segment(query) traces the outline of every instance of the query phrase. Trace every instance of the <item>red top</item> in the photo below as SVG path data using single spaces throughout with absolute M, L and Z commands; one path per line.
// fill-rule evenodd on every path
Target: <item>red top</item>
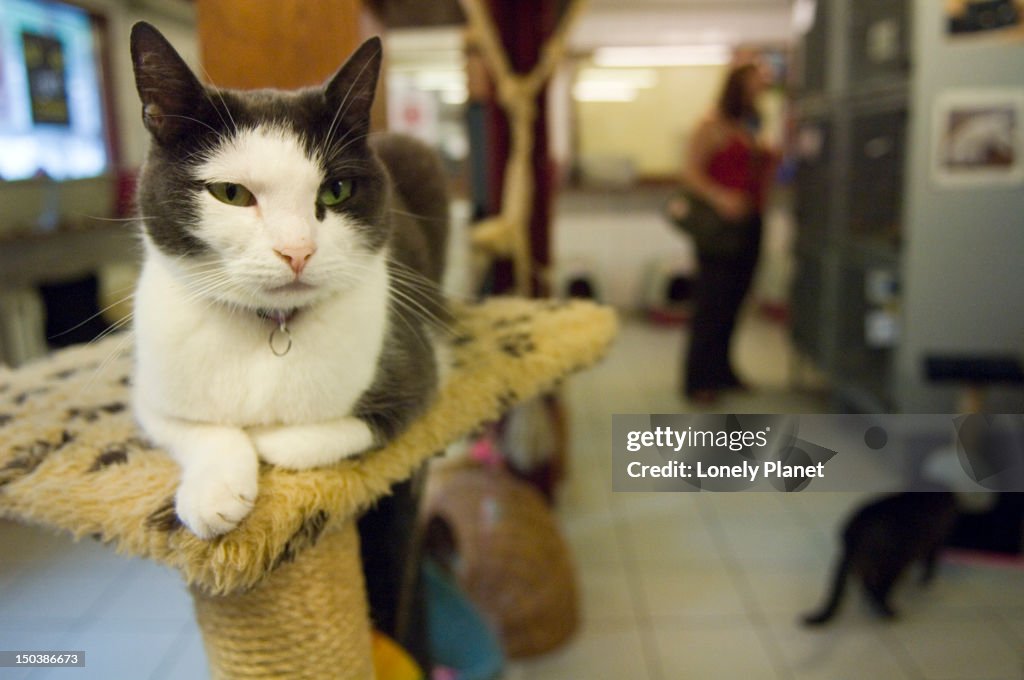
M 707 175 L 718 184 L 724 187 L 741 191 L 750 196 L 754 204 L 759 208 L 763 207 L 765 188 L 765 173 L 767 165 L 764 153 L 752 146 L 740 133 L 733 133 L 722 147 L 712 155 L 708 163 Z

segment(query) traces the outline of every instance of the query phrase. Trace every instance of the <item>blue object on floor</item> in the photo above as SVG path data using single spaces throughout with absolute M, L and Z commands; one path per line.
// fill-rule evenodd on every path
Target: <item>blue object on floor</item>
M 457 671 L 457 680 L 496 680 L 500 677 L 504 664 L 504 656 L 499 642 L 481 615 L 447 574 L 432 560 L 424 560 L 422 569 L 427 601 L 428 634 L 433 660 L 437 665 L 449 667 Z

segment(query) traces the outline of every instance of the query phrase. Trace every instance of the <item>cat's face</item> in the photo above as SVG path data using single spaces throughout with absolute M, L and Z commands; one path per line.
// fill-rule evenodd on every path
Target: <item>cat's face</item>
M 380 40 L 367 41 L 324 87 L 288 92 L 218 90 L 201 85 L 168 42 L 151 26 L 139 23 L 132 31 L 132 53 L 137 85 L 143 105 L 143 119 L 152 137 L 151 149 L 139 183 L 138 202 L 148 236 L 193 294 L 250 309 L 286 309 L 300 307 L 358 283 L 374 260 L 381 257 L 388 238 L 386 173 L 367 144 L 369 113 L 380 66 Z

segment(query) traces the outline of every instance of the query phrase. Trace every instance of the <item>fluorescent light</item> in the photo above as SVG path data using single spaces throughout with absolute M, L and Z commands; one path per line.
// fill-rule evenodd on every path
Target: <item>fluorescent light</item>
M 593 62 L 601 67 L 678 66 L 719 65 L 728 63 L 731 58 L 731 48 L 723 44 L 697 44 L 691 45 L 634 47 L 602 47 L 594 51 Z
M 573 89 L 573 97 L 576 101 L 589 102 L 632 102 L 638 97 L 637 89 L 625 83 L 603 82 L 578 82 Z
M 634 88 L 651 88 L 657 84 L 657 73 L 653 69 L 601 68 L 588 67 L 580 70 L 577 77 L 577 82 L 596 83 L 616 83 L 630 86 Z
M 447 69 L 443 70 L 438 69 L 436 70 L 423 70 L 416 72 L 413 76 L 413 81 L 417 88 L 425 90 L 443 90 L 464 89 L 466 86 L 466 76 L 463 71 Z
M 580 70 L 573 88 L 573 96 L 577 101 L 626 102 L 634 101 L 638 96 L 638 90 L 652 88 L 657 84 L 657 73 L 651 69 L 634 69 L 600 68 L 589 67 Z

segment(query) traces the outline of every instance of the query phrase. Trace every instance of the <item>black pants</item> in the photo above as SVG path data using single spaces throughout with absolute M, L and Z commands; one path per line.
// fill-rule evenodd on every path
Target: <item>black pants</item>
M 757 217 L 743 228 L 749 229 L 750 241 L 735 255 L 726 256 L 698 253 L 700 271 L 696 283 L 694 299 L 695 308 L 691 326 L 691 338 L 686 356 L 684 386 L 686 394 L 690 395 L 699 390 L 717 390 L 736 386 L 739 382 L 729 363 L 729 350 L 738 312 L 752 281 L 758 258 L 761 236 L 761 218 Z

